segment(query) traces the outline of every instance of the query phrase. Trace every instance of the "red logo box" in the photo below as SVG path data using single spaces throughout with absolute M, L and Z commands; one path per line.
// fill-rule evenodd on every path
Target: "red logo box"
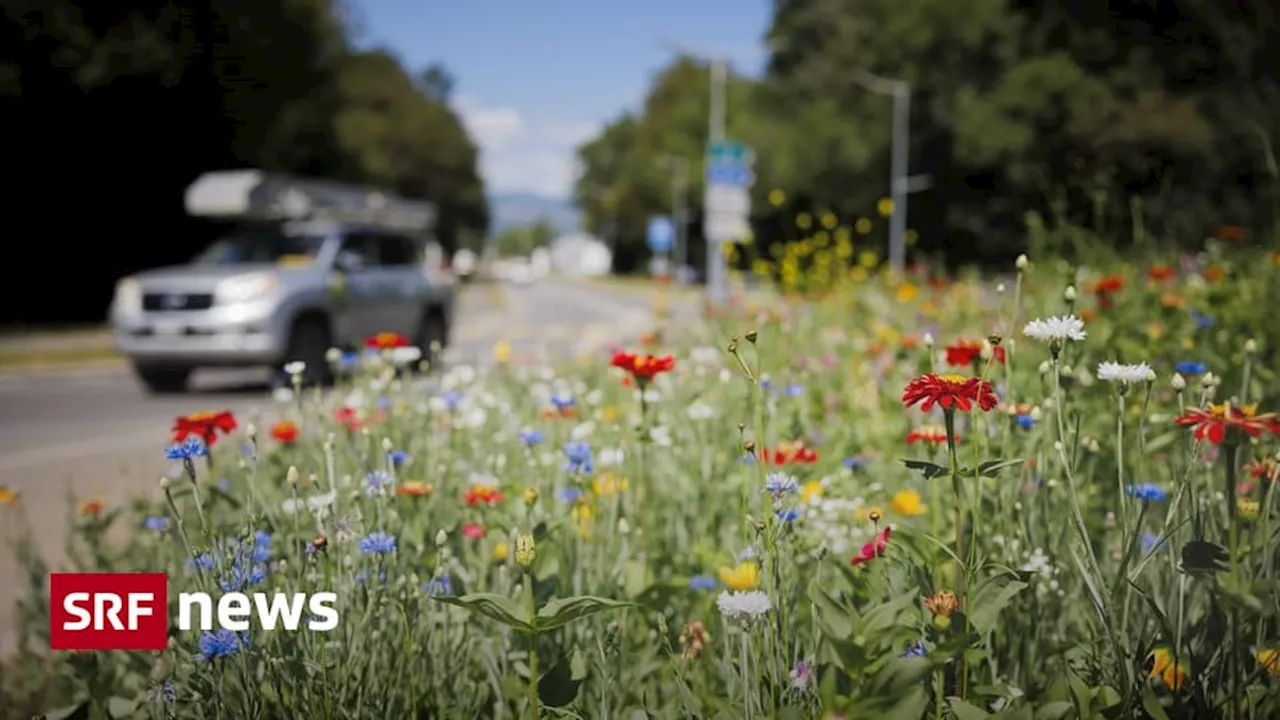
M 50 637 L 52 650 L 164 650 L 167 646 L 168 625 L 167 576 L 163 573 L 50 573 Z

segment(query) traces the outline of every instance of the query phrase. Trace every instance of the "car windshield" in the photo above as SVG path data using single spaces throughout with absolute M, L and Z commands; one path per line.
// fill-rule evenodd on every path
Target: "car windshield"
M 193 265 L 214 266 L 257 264 L 290 265 L 309 265 L 315 260 L 325 240 L 324 235 L 294 232 L 282 226 L 266 227 L 239 228 L 215 241 L 193 259 Z

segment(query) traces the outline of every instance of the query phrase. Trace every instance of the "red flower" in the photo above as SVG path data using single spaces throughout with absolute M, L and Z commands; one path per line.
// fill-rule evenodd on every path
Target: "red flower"
M 466 538 L 472 540 L 478 540 L 484 537 L 484 530 L 479 524 L 473 523 L 468 523 L 462 527 L 462 535 Z
M 918 377 L 909 382 L 904 390 L 902 401 L 905 407 L 911 407 L 921 402 L 921 411 L 928 412 L 937 404 L 945 410 L 957 409 L 966 412 L 970 411 L 975 403 L 984 411 L 989 411 L 996 407 L 998 400 L 990 383 L 984 380 L 952 374 L 940 375 L 930 373 Z
M 366 348 L 381 350 L 386 350 L 401 347 L 405 347 L 410 344 L 409 339 L 395 332 L 380 332 L 368 338 L 365 343 Z
M 1254 460 L 1247 464 L 1244 469 L 1252 478 L 1260 480 L 1274 480 L 1280 472 L 1280 464 L 1273 458 L 1268 457 L 1260 460 Z
M 886 551 L 890 535 L 890 527 L 887 526 L 870 541 L 863 546 L 858 554 L 851 559 L 851 565 L 856 567 L 883 555 Z
M 502 493 L 492 486 L 482 485 L 474 485 L 464 493 L 464 500 L 468 506 L 473 506 L 479 504 L 491 505 L 501 501 L 503 497 Z
M 639 383 L 644 383 L 650 381 L 659 374 L 673 370 L 675 361 L 671 355 L 656 356 L 649 354 L 639 354 L 622 351 L 617 351 L 611 359 L 611 365 L 625 370 Z
M 191 436 L 199 437 L 209 448 L 215 444 L 219 432 L 226 434 L 233 432 L 238 426 L 233 414 L 229 411 L 196 413 L 177 418 L 173 426 L 174 442 L 180 442 Z
M 920 441 L 929 444 L 940 444 L 946 442 L 947 438 L 945 428 L 930 425 L 913 429 L 906 435 L 906 444 L 913 445 Z
M 1194 428 L 1194 437 L 1198 440 L 1208 439 L 1211 443 L 1222 444 L 1229 430 L 1237 430 L 1255 438 L 1260 436 L 1264 431 L 1276 435 L 1280 435 L 1280 423 L 1274 413 L 1258 414 L 1255 405 L 1235 406 L 1229 403 L 1224 403 L 1203 408 L 1186 408 L 1183 415 L 1174 420 L 1177 425 Z
M 956 367 L 970 367 L 980 358 L 983 346 L 982 342 L 961 340 L 952 345 L 945 348 L 945 360 L 948 365 Z M 1002 364 L 1006 362 L 1006 354 L 1003 347 L 995 346 L 993 350 L 993 356 L 996 361 Z
M 272 426 L 270 432 L 271 437 L 282 444 L 291 444 L 296 441 L 299 433 L 298 428 L 294 423 L 288 420 L 281 420 Z
M 1153 281 L 1162 281 L 1170 279 L 1174 277 L 1176 272 L 1171 266 L 1162 264 L 1157 264 L 1149 268 L 1147 272 L 1148 278 Z
M 759 456 L 766 465 L 783 466 L 789 464 L 814 464 L 818 459 L 818 453 L 814 449 L 806 447 L 801 442 L 785 443 L 771 451 L 766 448 L 759 448 Z
M 344 426 L 351 432 L 359 431 L 361 427 L 361 422 L 357 411 L 353 408 L 345 406 L 335 410 L 333 416 L 335 421 Z

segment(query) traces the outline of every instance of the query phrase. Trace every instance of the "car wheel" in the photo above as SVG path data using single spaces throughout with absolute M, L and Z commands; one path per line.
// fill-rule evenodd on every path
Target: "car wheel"
M 331 346 L 332 339 L 327 320 L 319 316 L 305 316 L 294 322 L 284 363 L 300 361 L 306 365 L 302 378 L 305 385 L 329 385 L 333 379 L 326 355 Z
M 135 364 L 133 369 L 135 374 L 151 394 L 179 394 L 186 391 L 190 377 L 194 368 L 183 366 L 156 366 Z
M 415 341 L 422 353 L 424 360 L 428 361 L 430 370 L 438 367 L 443 358 L 443 352 L 448 342 L 448 325 L 444 316 L 438 309 L 432 308 L 425 313 L 421 321 L 418 334 Z M 434 344 L 436 350 L 432 349 Z

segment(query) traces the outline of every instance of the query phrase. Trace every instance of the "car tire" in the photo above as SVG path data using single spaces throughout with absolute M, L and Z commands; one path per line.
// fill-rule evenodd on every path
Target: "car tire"
M 327 359 L 327 354 L 331 346 L 332 338 L 328 322 L 323 316 L 309 315 L 298 318 L 291 329 L 287 352 L 281 370 L 283 374 L 283 365 L 295 361 L 302 361 L 305 365 L 302 379 L 304 384 L 326 386 L 333 382 L 333 375 Z
M 438 367 L 443 358 L 443 351 L 447 347 L 449 330 L 446 318 L 439 308 L 428 308 L 424 314 L 419 325 L 419 329 L 415 342 L 421 351 L 423 359 L 429 362 L 429 369 L 434 369 Z M 433 352 L 432 347 L 433 343 L 438 344 L 438 351 Z
M 185 366 L 174 366 L 170 365 L 158 366 L 135 364 L 133 368 L 135 375 L 143 384 L 148 392 L 155 395 L 163 395 L 180 394 L 186 391 L 194 368 Z

